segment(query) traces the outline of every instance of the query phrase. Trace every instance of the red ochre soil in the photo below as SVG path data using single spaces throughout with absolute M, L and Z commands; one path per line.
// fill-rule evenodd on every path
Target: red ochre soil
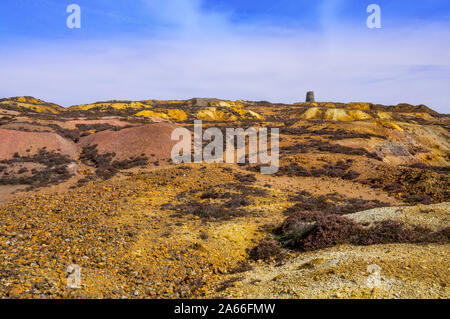
M 74 159 L 78 154 L 77 147 L 73 142 L 62 137 L 55 133 L 37 132 L 26 132 L 15 130 L 0 129 L 0 160 L 11 159 L 16 152 L 21 156 L 33 155 L 37 153 L 39 149 L 43 149 L 45 147 L 48 152 L 54 151 Z
M 154 160 L 169 160 L 172 147 L 176 142 L 171 140 L 172 131 L 178 127 L 171 123 L 156 123 L 130 128 L 126 128 L 119 131 L 104 131 L 81 138 L 79 144 L 81 147 L 97 145 L 97 148 L 100 154 L 109 153 L 116 153 L 115 159 L 119 160 L 123 160 L 139 156 L 143 154 L 148 158 Z

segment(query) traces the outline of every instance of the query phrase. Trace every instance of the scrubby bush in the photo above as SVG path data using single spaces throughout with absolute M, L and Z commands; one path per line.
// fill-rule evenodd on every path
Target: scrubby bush
M 96 133 L 99 132 L 114 128 L 115 127 L 111 125 L 106 123 L 101 123 L 97 124 L 76 124 L 76 127 L 81 131 L 87 131 L 94 130 Z
M 450 180 L 449 174 L 444 173 L 442 170 L 428 170 L 415 168 L 413 169 L 407 168 L 399 169 L 389 169 L 389 172 L 385 171 L 382 178 L 378 177 L 359 182 L 369 185 L 372 188 L 377 189 L 381 188 L 397 198 L 400 194 L 404 202 L 411 205 L 415 205 L 419 203 L 428 204 L 450 201 L 450 192 L 448 187 Z
M 239 265 L 229 271 L 230 274 L 242 273 L 250 271 L 254 269 L 248 262 L 249 261 L 244 261 L 237 264 Z
M 375 159 L 381 161 L 383 160 L 379 156 L 374 153 L 369 152 L 366 150 L 362 148 L 356 148 L 348 147 L 336 144 L 331 144 L 327 142 L 317 142 L 315 146 L 319 151 L 323 151 L 331 153 L 337 153 L 349 155 L 357 155 Z
M 378 135 L 370 133 L 359 133 L 348 131 L 342 129 L 334 130 L 321 129 L 317 130 L 310 130 L 309 127 L 298 127 L 294 128 L 290 127 L 283 127 L 279 129 L 281 134 L 302 136 L 306 135 L 311 136 L 327 136 L 328 139 L 333 140 L 341 140 L 346 139 L 357 138 L 368 139 L 372 137 L 382 139 L 387 139 L 387 136 Z M 289 126 L 290 123 L 284 123 Z
M 357 172 L 349 169 L 350 165 L 339 160 L 336 164 L 325 164 L 320 169 L 313 168 L 309 171 L 297 163 L 292 163 L 280 168 L 280 172 L 289 176 L 314 177 L 320 177 L 324 176 L 336 178 L 341 178 L 347 180 L 353 180 L 359 177 L 361 175 Z
M 315 250 L 334 246 L 340 244 L 347 243 L 352 240 L 353 237 L 357 235 L 361 228 L 354 222 L 344 217 L 336 215 L 330 215 L 324 217 L 316 223 L 316 225 L 308 232 L 306 236 L 298 236 L 294 232 L 289 235 L 285 241 L 287 247 L 304 251 Z
M 0 180 L 0 185 L 30 185 L 28 190 L 41 187 L 58 184 L 69 179 L 72 175 L 67 168 L 68 164 L 73 162 L 70 158 L 61 154 L 53 152 L 48 152 L 45 147 L 39 150 L 38 153 L 32 156 L 21 156 L 17 153 L 14 154 L 12 159 L 0 161 L 0 163 L 10 165 L 16 163 L 22 164 L 27 163 L 37 163 L 46 167 L 42 170 L 32 169 L 30 176 L 18 176 L 28 171 L 28 169 L 24 167 L 19 170 L 17 174 L 13 176 L 6 173 L 4 173 Z
M 278 242 L 274 240 L 262 240 L 259 244 L 250 250 L 248 254 L 250 259 L 257 261 L 262 260 L 266 261 L 279 260 L 282 256 L 282 250 Z
M 165 207 L 176 211 L 175 216 L 179 216 L 189 214 L 196 216 L 200 218 L 205 221 L 218 221 L 229 220 L 237 217 L 241 217 L 247 215 L 248 213 L 240 208 L 234 207 L 226 207 L 223 205 L 216 203 L 199 202 L 195 201 L 191 201 L 186 203 L 177 205 L 170 205 Z
M 234 197 L 232 196 L 234 195 L 227 191 L 228 192 L 223 192 L 213 189 L 214 190 L 209 190 L 202 193 L 200 196 L 201 199 L 228 199 Z
M 407 228 L 402 222 L 390 220 L 387 220 L 376 223 L 376 225 L 362 232 L 359 237 L 355 242 L 355 243 L 363 245 L 384 244 L 393 243 L 410 243 L 419 242 L 424 239 L 428 233 L 427 229 L 415 228 Z
M 55 124 L 49 124 L 48 126 L 54 129 L 56 133 L 63 137 L 73 141 L 76 143 L 78 143 L 80 138 L 80 133 L 76 130 L 65 129 Z
M 245 184 L 250 183 L 252 183 L 256 181 L 256 176 L 255 178 L 254 174 L 243 174 L 238 173 L 234 174 L 234 176 L 238 181 Z
M 419 203 L 426 205 L 429 205 L 433 203 L 433 201 L 430 196 L 422 194 L 415 195 L 405 194 L 404 197 L 403 196 L 405 202 L 412 205 L 415 205 Z
M 376 200 L 366 200 L 358 198 L 347 198 L 338 194 L 330 194 L 317 196 L 313 196 L 307 192 L 301 192 L 291 199 L 297 203 L 285 211 L 286 216 L 294 214 L 297 216 L 302 218 L 307 221 L 317 221 L 320 217 L 332 214 L 341 215 L 349 214 L 374 208 L 391 206 L 390 204 Z
M 341 244 L 364 245 L 386 244 L 397 243 L 449 243 L 450 239 L 450 226 L 436 232 L 430 230 L 422 227 L 408 227 L 402 222 L 391 220 L 387 220 L 375 223 L 373 227 L 367 227 L 343 216 L 333 215 L 329 215 L 322 218 L 314 224 L 306 223 L 299 218 L 297 220 L 290 217 L 277 229 L 277 235 L 282 245 L 287 248 L 302 251 L 311 251 L 335 246 Z
M 304 216 L 304 213 L 300 213 L 293 215 L 289 216 L 281 225 L 281 226 L 275 229 L 274 233 L 278 235 L 280 239 L 284 246 L 289 247 L 297 247 L 302 240 L 315 228 L 314 223 L 311 223 L 311 218 L 307 216 Z M 324 216 L 318 213 L 318 214 L 314 216 L 314 219 L 322 219 Z M 304 212 L 307 214 L 312 212 Z
M 225 290 L 228 288 L 233 287 L 235 283 L 244 279 L 244 277 L 240 276 L 241 277 L 237 277 L 226 280 L 221 283 L 220 284 L 216 289 L 216 292 L 220 292 Z
M 129 169 L 135 167 L 144 166 L 148 164 L 148 159 L 144 154 L 140 156 L 136 157 L 132 157 L 127 160 L 117 161 L 113 161 L 113 158 L 117 155 L 114 153 L 106 153 L 100 154 L 97 149 L 97 145 L 93 145 L 91 146 L 85 146 L 82 150 L 80 157 L 80 159 L 85 165 L 92 166 L 96 167 L 96 175 L 97 175 L 106 180 L 111 178 L 117 174 L 121 169 Z
M 309 151 L 316 150 L 324 152 L 341 154 L 362 156 L 382 161 L 382 159 L 376 154 L 368 151 L 363 148 L 356 148 L 348 147 L 337 144 L 332 144 L 326 141 L 316 139 L 308 141 L 307 143 L 301 143 L 281 148 L 281 152 L 293 153 L 291 152 L 300 153 L 308 153 Z
M 224 203 L 224 207 L 229 208 L 235 208 L 247 206 L 251 205 L 252 202 L 244 195 L 238 194 L 240 195 L 235 195 L 228 201 Z

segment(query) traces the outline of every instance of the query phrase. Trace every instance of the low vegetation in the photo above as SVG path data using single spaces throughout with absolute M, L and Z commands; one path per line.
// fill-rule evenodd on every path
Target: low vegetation
M 109 179 L 116 175 L 120 170 L 133 168 L 134 167 L 144 166 L 148 164 L 148 159 L 143 153 L 139 156 L 131 158 L 127 160 L 114 160 L 116 153 L 106 153 L 100 154 L 97 149 L 97 144 L 92 146 L 86 146 L 84 147 L 80 156 L 80 160 L 86 165 L 90 166 L 94 166 L 96 169 L 96 175 L 104 179 Z
M 37 154 L 30 156 L 20 156 L 17 152 L 12 159 L 0 161 L 0 164 L 5 164 L 0 171 L 0 185 L 29 185 L 28 190 L 58 184 L 69 179 L 72 175 L 68 169 L 68 165 L 73 162 L 70 158 L 55 152 L 49 152 L 44 149 L 40 149 Z M 22 175 L 28 172 L 27 167 L 21 167 L 16 174 L 8 174 L 8 167 L 12 167 L 14 165 L 22 166 L 30 163 L 39 164 L 43 167 L 40 169 L 31 169 L 31 175 Z
M 280 172 L 291 177 L 293 176 L 308 177 L 320 177 L 324 176 L 338 178 L 338 177 L 347 180 L 353 180 L 359 177 L 360 175 L 359 173 L 353 170 L 350 170 L 352 160 L 347 160 L 347 162 L 339 161 L 334 164 L 326 164 L 319 168 L 315 168 L 308 170 L 297 163 L 292 163 L 288 165 L 284 166 L 280 168 Z
M 377 222 L 375 226 L 371 227 L 366 227 L 349 219 L 344 216 L 335 215 L 323 216 L 314 226 L 302 227 L 302 221 L 298 220 L 293 224 L 286 227 L 280 235 L 280 241 L 284 247 L 296 250 L 305 251 L 316 250 L 331 247 L 342 244 L 363 245 L 388 244 L 397 243 L 409 243 L 413 244 L 424 243 L 449 243 L 450 237 L 450 227 L 447 227 L 440 231 L 434 232 L 422 227 L 417 227 L 411 228 L 398 221 L 388 220 Z

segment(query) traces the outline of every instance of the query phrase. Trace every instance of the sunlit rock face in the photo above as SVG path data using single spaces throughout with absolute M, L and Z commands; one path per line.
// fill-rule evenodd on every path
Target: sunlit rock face
M 27 111 L 41 113 L 46 113 L 57 114 L 66 110 L 62 107 L 54 103 L 50 103 L 31 97 L 26 97 L 16 97 L 5 99 L 0 99 L 0 108 L 8 108 L 20 111 Z
M 246 101 L 233 101 L 205 98 L 194 98 L 194 99 L 179 101 L 181 100 L 147 100 L 134 102 L 128 101 L 119 101 L 99 102 L 91 104 L 78 105 L 70 107 L 68 111 L 91 111 L 108 113 L 112 112 L 140 117 L 156 117 L 177 122 L 178 121 L 194 120 L 221 121 L 233 121 L 245 119 L 264 119 L 261 115 L 251 110 L 246 109 Z

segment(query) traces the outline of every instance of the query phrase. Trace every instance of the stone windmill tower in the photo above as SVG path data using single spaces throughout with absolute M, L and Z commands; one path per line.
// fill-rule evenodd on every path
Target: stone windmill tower
M 308 91 L 306 97 L 306 102 L 315 102 L 314 91 Z

